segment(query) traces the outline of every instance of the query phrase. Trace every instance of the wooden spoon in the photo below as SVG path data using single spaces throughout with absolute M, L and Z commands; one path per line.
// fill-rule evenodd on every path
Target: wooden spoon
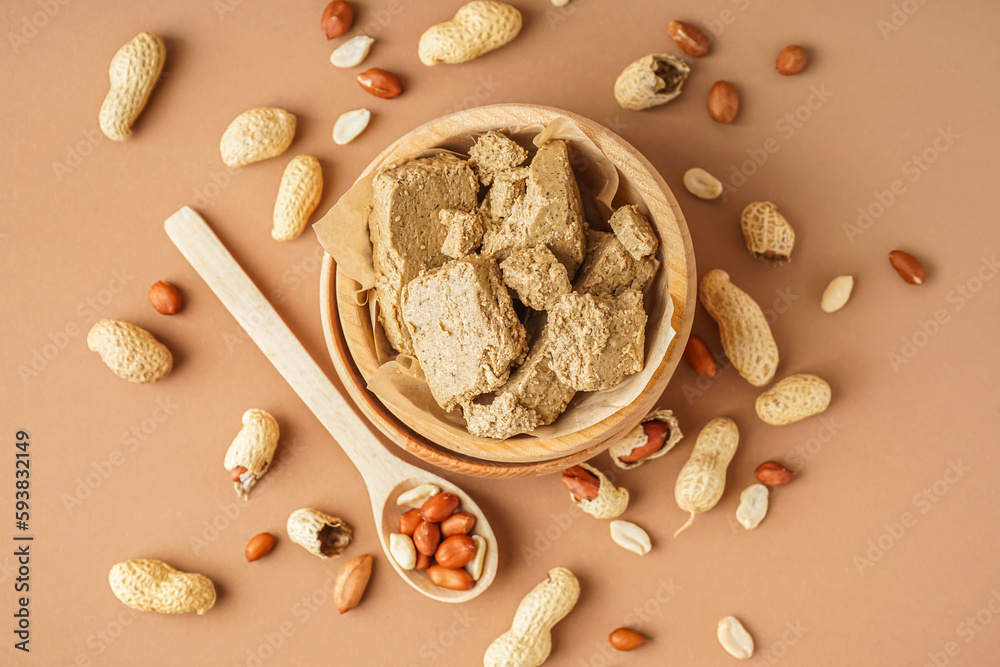
M 445 479 L 404 462 L 390 454 L 332 384 L 278 314 L 201 217 L 189 207 L 183 207 L 164 222 L 169 237 L 276 368 L 336 440 L 361 474 L 367 486 L 380 541 L 389 561 L 403 579 L 426 596 L 445 602 L 461 602 L 474 598 L 490 586 L 496 574 L 498 557 L 496 537 L 482 511 L 468 495 Z M 402 492 L 424 482 L 431 482 L 461 498 L 461 510 L 476 515 L 477 521 L 474 533 L 483 537 L 488 545 L 482 575 L 473 587 L 466 591 L 455 591 L 439 587 L 431 582 L 425 572 L 400 568 L 389 552 L 389 534 L 399 531 L 399 516 L 409 508 L 397 506 L 396 500 Z

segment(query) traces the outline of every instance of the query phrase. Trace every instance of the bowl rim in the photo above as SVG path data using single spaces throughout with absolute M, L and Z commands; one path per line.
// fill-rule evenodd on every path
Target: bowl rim
M 523 460 L 494 460 L 469 456 L 423 436 L 404 423 L 366 387 L 345 334 L 343 297 L 358 285 L 338 271 L 332 257 L 325 255 L 321 275 L 321 311 L 325 338 L 336 370 L 356 405 L 383 434 L 407 451 L 438 467 L 476 476 L 516 476 L 552 472 L 593 456 L 609 446 L 623 433 L 634 426 L 659 399 L 678 364 L 691 329 L 696 303 L 696 274 L 694 253 L 685 218 L 670 188 L 649 161 L 623 138 L 595 121 L 566 110 L 532 104 L 499 104 L 463 110 L 442 116 L 411 130 L 385 148 L 362 170 L 359 179 L 381 165 L 404 145 L 413 144 L 415 151 L 423 147 L 413 142 L 416 137 L 436 139 L 427 148 L 447 142 L 454 135 L 438 133 L 435 128 L 457 120 L 470 132 L 548 122 L 561 115 L 572 120 L 596 143 L 615 144 L 624 152 L 614 164 L 622 175 L 621 158 L 634 160 L 637 173 L 655 186 L 655 191 L 641 197 L 648 201 L 650 195 L 661 197 L 672 214 L 680 247 L 669 253 L 665 249 L 662 269 L 669 271 L 668 282 L 682 279 L 686 284 L 683 296 L 673 293 L 674 311 L 671 322 L 675 335 L 659 365 L 639 395 L 627 406 L 592 426 L 556 439 L 530 438 L 531 442 L 563 443 L 565 438 L 592 431 L 601 435 L 574 439 L 571 447 Z M 677 271 L 676 262 L 683 266 L 683 271 Z

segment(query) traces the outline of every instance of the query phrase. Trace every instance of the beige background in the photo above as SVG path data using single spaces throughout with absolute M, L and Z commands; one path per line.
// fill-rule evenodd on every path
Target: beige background
M 332 48 L 317 27 L 323 4 L 230 0 L 139 3 L 13 0 L 0 11 L 4 145 L 0 174 L 0 248 L 3 270 L 1 539 L 12 545 L 14 433 L 30 431 L 32 459 L 31 657 L 13 650 L 13 546 L 1 547 L 3 663 L 44 665 L 475 665 L 491 640 L 508 626 L 518 599 L 557 564 L 574 570 L 584 586 L 578 608 L 556 629 L 551 665 L 734 665 L 715 640 L 715 623 L 726 614 L 739 615 L 758 641 L 757 665 L 985 665 L 1000 655 L 1000 606 L 996 494 L 998 269 L 996 218 L 998 8 L 995 2 L 820 2 L 578 0 L 557 11 L 544 0 L 520 0 L 526 27 L 514 44 L 471 64 L 425 68 L 414 54 L 421 30 L 450 16 L 458 2 L 359 0 L 356 29 L 378 37 L 367 64 L 398 71 L 408 91 L 396 101 L 370 98 L 327 60 Z M 676 453 L 619 477 L 634 497 L 626 517 L 648 528 L 656 548 L 641 560 L 611 543 L 606 523 L 574 512 L 556 477 L 502 481 L 457 479 L 487 510 L 501 540 L 501 573 L 489 593 L 459 608 L 428 601 L 398 580 L 380 553 L 359 474 L 169 242 L 161 222 L 184 203 L 202 212 L 331 376 L 318 308 L 319 252 L 311 233 L 287 245 L 269 237 L 271 209 L 281 171 L 291 154 L 315 153 L 325 168 L 324 212 L 382 147 L 422 122 L 464 107 L 509 101 L 541 103 L 576 111 L 617 131 L 646 155 L 676 191 L 693 234 L 700 273 L 722 266 L 768 310 L 782 355 L 781 375 L 809 369 L 829 379 L 836 395 L 828 414 L 789 427 L 767 427 L 751 411 L 756 391 L 730 369 L 710 383 L 682 364 L 660 404 L 676 409 L 687 436 Z M 718 34 L 713 54 L 696 62 L 683 96 L 668 106 L 642 113 L 621 111 L 610 93 L 621 68 L 649 52 L 678 52 L 665 33 L 672 17 L 696 22 Z M 132 557 L 156 557 L 214 578 L 222 595 L 205 617 L 134 614 L 112 597 L 105 579 L 113 562 Z M 141 29 L 162 33 L 170 50 L 164 77 L 128 144 L 112 144 L 96 131 L 110 57 Z M 354 524 L 357 538 L 347 555 L 379 553 L 373 582 L 361 607 L 340 618 L 325 592 L 340 563 L 321 563 L 282 537 L 286 515 L 302 505 L 332 511 Z M 719 414 L 736 418 L 743 436 L 722 502 L 676 540 L 670 536 L 685 519 L 672 500 L 672 484 L 700 427 Z M 124 318 L 151 329 L 176 352 L 176 371 L 159 385 L 137 387 L 115 378 L 85 346 L 85 332 L 98 317 Z M 260 105 L 280 105 L 299 115 L 299 132 L 288 155 L 229 174 L 218 156 L 218 139 L 235 114 Z M 248 505 L 236 500 L 220 463 L 247 407 L 268 408 L 282 424 L 282 445 L 273 471 Z M 793 263 L 773 270 L 746 254 L 737 225 L 741 207 L 761 198 L 776 202 L 799 232 Z M 776 491 L 768 519 L 753 533 L 734 525 L 733 511 L 758 462 L 779 459 L 802 473 L 792 486 Z M 708 87 L 723 77 L 741 90 L 742 110 L 732 127 L 713 124 L 703 109 Z M 727 201 L 697 202 L 679 186 L 685 168 L 704 166 L 732 185 Z M 337 114 L 364 105 L 374 111 L 370 129 L 349 147 L 335 147 L 329 133 Z M 182 314 L 168 319 L 151 310 L 145 292 L 156 279 L 176 281 L 188 302 Z M 842 272 L 856 275 L 855 297 L 840 314 L 823 315 L 817 301 L 828 280 Z M 885 254 L 897 246 L 926 259 L 927 285 L 908 287 L 890 269 Z M 807 45 L 814 59 L 802 75 L 784 79 L 773 72 L 774 55 L 791 41 Z M 611 655 L 603 637 L 624 623 L 650 634 L 652 644 L 630 655 Z M 282 538 L 271 557 L 248 566 L 241 555 L 247 538 L 265 529 Z M 716 328 L 700 309 L 693 329 L 719 351 Z M 858 225 L 859 206 L 874 216 Z

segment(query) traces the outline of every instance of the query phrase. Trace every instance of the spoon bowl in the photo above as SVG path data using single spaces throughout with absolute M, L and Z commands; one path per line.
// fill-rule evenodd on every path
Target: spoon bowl
M 463 602 L 477 596 L 491 584 L 496 574 L 498 562 L 495 535 L 479 506 L 460 488 L 437 476 L 426 474 L 404 480 L 391 489 L 382 508 L 379 536 L 384 550 L 388 554 L 389 534 L 399 532 L 399 516 L 410 507 L 397 505 L 397 499 L 401 494 L 418 485 L 429 482 L 438 485 L 443 492 L 453 493 L 461 499 L 460 510 L 476 516 L 476 524 L 469 535 L 479 535 L 485 539 L 487 548 L 481 577 L 471 589 L 464 591 L 451 590 L 440 587 L 433 583 L 424 571 L 414 570 L 403 570 L 390 555 L 389 561 L 400 576 L 411 586 L 429 597 L 448 602 Z
M 165 221 L 165 229 L 169 237 L 251 338 L 335 439 L 357 468 L 366 483 L 381 545 L 389 561 L 403 580 L 426 596 L 444 602 L 456 603 L 475 598 L 490 586 L 496 574 L 498 559 L 496 537 L 481 509 L 465 492 L 445 479 L 404 462 L 388 451 L 335 388 L 289 328 L 202 218 L 189 207 L 184 207 Z M 464 591 L 449 590 L 433 584 L 424 572 L 404 570 L 397 565 L 389 550 L 389 534 L 398 531 L 399 516 L 403 510 L 395 503 L 400 494 L 416 485 L 429 482 L 460 497 L 462 509 L 476 516 L 477 522 L 473 532 L 486 539 L 487 549 L 482 576 L 471 589 Z

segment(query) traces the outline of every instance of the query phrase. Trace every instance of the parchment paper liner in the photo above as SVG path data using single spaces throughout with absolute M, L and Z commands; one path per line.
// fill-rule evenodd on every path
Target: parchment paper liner
M 387 341 L 378 319 L 374 290 L 375 276 L 368 222 L 373 195 L 374 170 L 357 181 L 313 228 L 322 246 L 336 261 L 338 270 L 361 285 L 354 297 L 358 305 L 368 304 L 373 337 L 380 366 L 374 373 L 359 368 L 370 390 L 405 423 L 420 431 L 413 422 L 424 422 L 446 431 L 456 438 L 480 445 L 492 443 L 496 440 L 474 436 L 467 431 L 459 408 L 446 413 L 433 398 L 416 359 L 406 355 L 397 355 Z M 667 270 L 658 270 L 645 292 L 644 304 L 647 314 L 644 368 L 610 390 L 578 393 L 565 412 L 553 424 L 537 428 L 532 434 L 519 436 L 553 439 L 584 429 L 609 417 L 638 397 L 661 362 L 675 333 L 670 324 L 674 306 L 667 287 Z M 552 139 L 566 139 L 571 147 L 570 157 L 584 203 L 584 212 L 591 227 L 610 231 L 605 221 L 614 207 L 612 203 L 618 189 L 619 177 L 614 165 L 574 122 L 561 116 L 545 126 L 525 125 L 504 128 L 509 135 L 523 144 L 533 134 L 532 144 L 539 146 Z M 446 147 L 395 151 L 406 156 L 393 161 L 451 152 L 464 157 L 477 135 L 449 137 Z M 475 456 L 483 454 L 473 446 L 464 451 L 448 445 L 460 453 Z M 657 259 L 662 266 L 664 247 L 661 243 L 657 252 Z M 649 212 L 641 201 L 620 203 L 636 203 L 647 216 Z M 597 211 L 592 203 L 595 198 L 603 210 Z

